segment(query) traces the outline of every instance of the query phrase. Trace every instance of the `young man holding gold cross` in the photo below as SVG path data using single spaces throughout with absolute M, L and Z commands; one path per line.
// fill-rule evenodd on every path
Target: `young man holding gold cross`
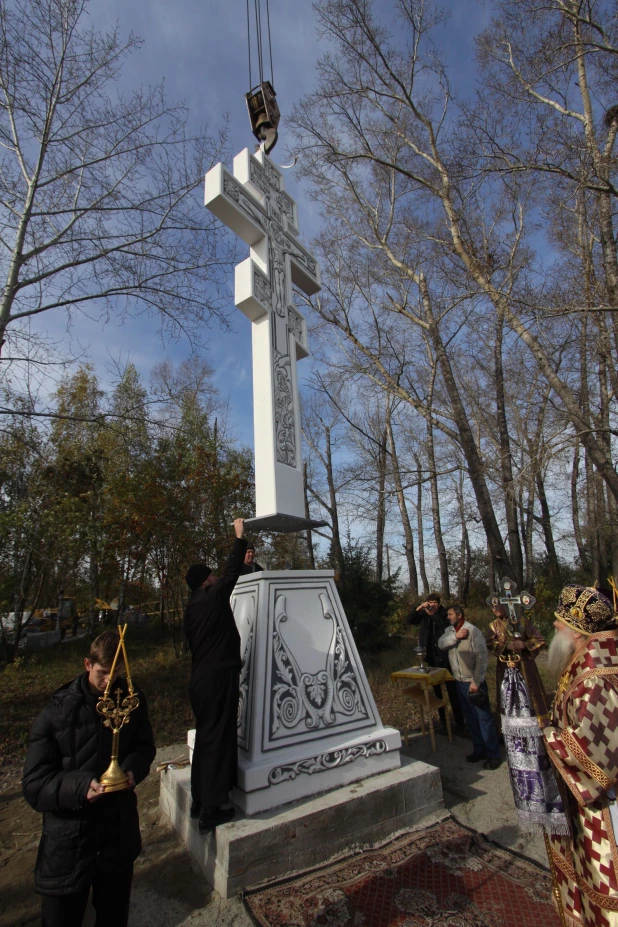
M 134 860 L 142 850 L 136 797 L 133 789 L 148 773 L 156 752 L 145 698 L 140 691 L 135 692 L 138 703 L 120 730 L 117 761 L 129 780 L 126 788 L 110 791 L 100 781 L 110 761 L 112 750 L 112 733 L 96 706 L 107 692 L 120 690 L 119 701 L 129 696 L 126 679 L 119 677 L 123 663 L 116 661 L 120 643 L 119 633 L 110 630 L 102 633 L 91 645 L 89 655 L 84 661 L 85 672 L 55 692 L 50 703 L 38 716 L 31 729 L 22 783 L 24 797 L 35 810 L 43 813 L 43 831 L 35 868 L 35 890 L 42 895 L 42 927 L 81 927 L 91 886 L 98 927 L 127 927 Z

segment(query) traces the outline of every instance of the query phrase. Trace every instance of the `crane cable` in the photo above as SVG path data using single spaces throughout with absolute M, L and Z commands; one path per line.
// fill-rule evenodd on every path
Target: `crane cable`
M 263 19 L 262 10 L 262 0 L 253 0 L 253 17 L 255 28 L 255 36 L 259 84 L 264 83 L 264 69 L 263 62 L 265 47 L 262 23 Z M 250 0 L 246 0 L 247 33 L 248 45 L 249 86 L 253 88 L 252 56 L 251 51 L 252 44 L 251 35 L 252 28 Z M 270 15 L 270 0 L 265 0 L 265 17 L 268 45 L 268 52 L 270 64 L 270 81 L 274 86 L 274 76 L 272 50 Z

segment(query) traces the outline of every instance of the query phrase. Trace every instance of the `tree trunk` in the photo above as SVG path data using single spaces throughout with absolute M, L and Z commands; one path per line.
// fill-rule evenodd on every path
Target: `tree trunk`
M 418 577 L 415 559 L 413 534 L 403 488 L 399 463 L 395 443 L 389 406 L 387 421 L 387 432 L 390 448 L 392 472 L 401 518 L 405 541 L 405 552 L 409 575 L 409 583 L 410 591 L 413 596 L 418 596 Z
M 571 496 L 572 516 L 574 531 L 574 535 L 582 568 L 586 572 L 590 572 L 590 562 L 586 549 L 582 532 L 579 509 L 578 482 L 579 472 L 580 452 L 579 441 L 576 437 L 575 443 L 571 476 Z
M 89 632 L 91 639 L 94 639 L 96 630 L 98 615 L 98 610 L 96 605 L 96 601 L 99 597 L 100 592 L 99 587 L 99 576 L 98 565 L 95 554 L 93 549 L 94 545 L 91 545 L 88 574 L 89 578 L 90 605 L 89 612 Z
M 123 557 L 120 565 L 121 571 L 121 577 L 119 585 L 118 597 L 117 623 L 121 625 L 125 609 L 126 590 L 125 561 Z
M 423 586 L 423 594 L 426 598 L 430 591 L 428 580 L 426 573 L 425 560 L 423 517 L 423 508 L 422 491 L 423 487 L 422 476 L 422 472 L 419 458 L 415 456 L 417 467 L 417 516 L 419 559 L 419 570 Z
M 600 336 L 599 341 L 599 371 L 600 422 L 602 430 L 602 436 L 606 445 L 608 456 L 612 459 L 612 448 L 610 426 L 610 401 L 608 385 L 608 371 L 612 362 L 605 321 L 602 317 L 599 321 Z M 609 550 L 605 562 L 609 564 L 613 575 L 618 575 L 618 505 L 612 494 L 607 492 L 607 539 Z
M 310 515 L 308 492 L 307 465 L 306 460 L 303 464 L 303 486 L 305 510 L 305 517 L 309 520 L 311 516 Z M 315 570 L 315 559 L 311 528 L 307 528 L 306 533 L 306 542 L 310 568 Z
M 590 554 L 590 570 L 591 582 L 595 582 L 598 578 L 600 573 L 600 560 L 599 539 L 596 491 L 596 485 L 594 469 L 589 454 L 585 451 L 586 494 L 587 508 L 587 535 L 589 540 Z
M 531 479 L 528 485 L 526 512 L 526 535 L 525 548 L 526 570 L 526 586 L 528 587 L 533 584 L 535 578 L 534 573 L 534 520 L 535 492 L 534 481 Z
M 427 424 L 427 438 L 428 460 L 430 471 L 430 482 L 432 505 L 432 515 L 436 547 L 437 548 L 441 583 L 441 595 L 445 598 L 450 597 L 450 590 L 448 564 L 447 556 L 443 538 L 440 515 L 439 495 L 438 486 L 433 433 L 433 428 L 430 420 Z
M 453 417 L 457 428 L 462 449 L 466 462 L 468 474 L 476 499 L 480 515 L 494 563 L 494 568 L 501 576 L 513 572 L 496 517 L 485 477 L 483 465 L 457 385 L 450 360 L 434 317 L 425 277 L 421 272 L 419 276 L 419 285 L 424 309 L 437 362 L 446 388 Z
M 332 455 L 331 430 L 329 426 L 325 426 L 326 456 L 325 465 L 329 495 L 329 513 L 331 517 L 332 543 L 332 552 L 340 578 L 343 579 L 345 574 L 345 561 L 341 541 L 338 514 L 338 503 L 334 478 Z
M 469 538 L 466 522 L 463 494 L 463 488 L 461 478 L 460 483 L 456 488 L 458 505 L 462 531 L 460 547 L 459 572 L 458 583 L 458 599 L 462 604 L 466 604 L 469 592 L 470 582 L 470 578 L 471 560 Z
M 607 526 L 606 508 L 605 485 L 599 474 L 595 472 L 594 477 L 594 481 L 596 501 L 596 520 L 599 555 L 598 571 L 595 580 L 600 584 L 605 585 L 608 561 Z
M 538 493 L 541 510 L 541 521 L 550 572 L 556 580 L 560 580 L 560 566 L 555 546 L 551 522 L 551 517 L 548 503 L 545 491 L 543 478 L 540 470 L 537 470 L 535 481 Z
M 500 447 L 500 468 L 508 535 L 510 560 L 513 573 L 513 578 L 521 589 L 523 583 L 523 560 L 521 540 L 518 527 L 516 501 L 514 489 L 513 468 L 512 456 L 507 422 L 502 351 L 504 322 L 502 313 L 498 311 L 496 323 L 496 345 L 494 355 L 494 367 L 496 386 L 496 410 Z
M 14 600 L 14 616 L 13 633 L 11 641 L 5 636 L 5 646 L 7 654 L 7 663 L 13 663 L 18 654 L 19 648 L 19 643 L 22 635 L 24 623 L 23 620 L 32 569 L 32 550 L 30 547 L 26 554 L 23 566 L 21 570 L 21 576 L 18 590 Z
M 386 474 L 387 452 L 387 431 L 385 428 L 381 433 L 377 459 L 378 467 L 378 494 L 376 528 L 376 581 L 381 582 L 383 578 L 384 564 L 384 542 L 386 519 Z

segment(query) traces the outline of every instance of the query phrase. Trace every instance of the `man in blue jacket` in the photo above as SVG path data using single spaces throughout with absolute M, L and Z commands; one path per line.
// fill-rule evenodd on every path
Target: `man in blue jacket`
M 35 866 L 35 890 L 42 895 L 42 927 L 81 927 L 91 886 L 98 927 L 127 927 L 134 860 L 142 851 L 135 785 L 147 776 L 156 752 L 144 694 L 138 691 L 139 705 L 120 732 L 118 762 L 129 778 L 130 789 L 107 794 L 98 780 L 110 763 L 112 734 L 96 710 L 97 701 L 104 694 L 119 641 L 117 632 L 106 631 L 93 641 L 88 658 L 84 660 L 85 672 L 55 692 L 49 705 L 39 714 L 31 729 L 22 783 L 24 797 L 35 810 L 43 813 L 43 831 Z M 114 687 L 120 687 L 123 697 L 128 694 L 126 682 L 114 673 Z

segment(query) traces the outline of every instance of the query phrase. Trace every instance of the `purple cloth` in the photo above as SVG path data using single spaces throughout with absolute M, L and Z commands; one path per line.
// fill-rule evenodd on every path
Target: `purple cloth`
M 553 767 L 547 753 L 542 733 L 532 707 L 529 692 L 522 674 L 517 667 L 507 666 L 501 686 L 500 701 L 502 712 L 502 726 L 512 789 L 520 826 L 525 830 L 531 831 L 540 828 L 552 834 L 570 834 L 568 821 Z

